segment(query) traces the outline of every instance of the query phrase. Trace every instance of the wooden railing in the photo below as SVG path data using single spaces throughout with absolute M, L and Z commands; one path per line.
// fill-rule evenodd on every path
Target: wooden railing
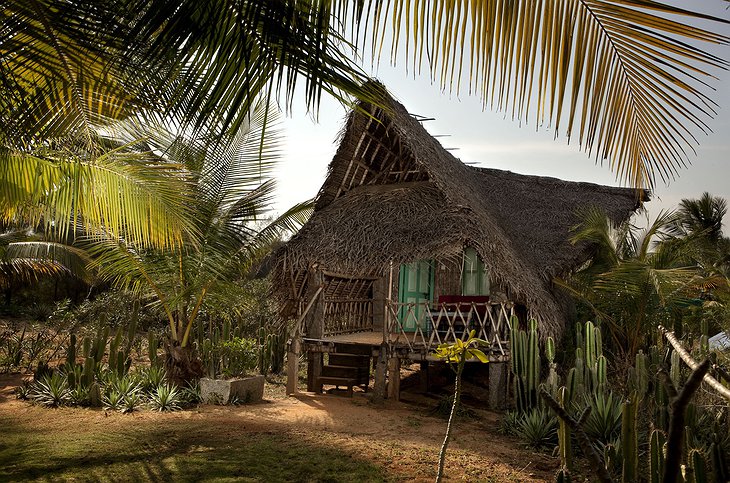
M 324 336 L 369 331 L 373 331 L 373 300 L 369 299 L 350 299 L 334 300 L 330 299 L 325 301 Z
M 509 349 L 509 321 L 514 312 L 513 302 L 457 303 L 443 303 L 433 307 L 429 302 L 417 303 L 386 302 L 387 312 L 386 323 L 387 331 L 385 335 L 390 343 L 406 344 L 410 350 L 432 352 L 441 344 L 454 342 L 458 339 L 466 340 L 471 330 L 475 331 L 477 337 L 487 341 L 490 351 L 505 356 Z

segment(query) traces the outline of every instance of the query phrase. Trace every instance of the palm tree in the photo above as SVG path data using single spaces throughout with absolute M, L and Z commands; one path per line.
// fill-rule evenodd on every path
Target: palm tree
M 311 209 L 310 203 L 298 204 L 271 222 L 264 218 L 274 189 L 271 173 L 279 154 L 278 149 L 281 139 L 275 123 L 276 119 L 263 101 L 253 106 L 247 122 L 234 133 L 228 134 L 223 124 L 206 123 L 206 128 L 192 134 L 171 132 L 161 127 L 126 123 L 118 127 L 116 135 L 133 139 L 147 139 L 142 151 L 160 153 L 158 162 L 180 164 L 191 174 L 193 195 L 188 198 L 195 225 L 178 250 L 154 250 L 120 239 L 97 242 L 92 250 L 95 260 L 93 264 L 102 279 L 110 280 L 116 285 L 133 291 L 158 305 L 167 317 L 170 339 L 167 349 L 167 372 L 174 381 L 186 381 L 201 375 L 199 363 L 191 348 L 191 330 L 207 297 L 214 296 L 219 299 L 239 292 L 228 290 L 230 284 L 246 275 L 254 263 L 267 253 L 268 247 L 286 231 L 296 229 L 307 220 Z M 233 306 L 242 302 L 229 297 L 228 305 Z
M 722 231 L 723 219 L 727 212 L 727 203 L 725 199 L 713 196 L 706 191 L 699 199 L 682 199 L 679 206 L 678 215 L 678 224 L 684 236 L 701 236 L 711 242 L 716 242 L 722 238 Z
M 656 325 L 673 312 L 687 306 L 707 282 L 692 265 L 686 264 L 685 245 L 665 242 L 670 239 L 676 216 L 675 212 L 662 212 L 642 231 L 627 221 L 616 226 L 602 211 L 591 209 L 583 214 L 581 223 L 576 228 L 572 239 L 573 243 L 589 242 L 596 247 L 592 260 L 566 280 L 556 281 L 589 307 L 599 322 L 604 323 L 611 335 L 614 347 L 623 355 L 630 358 L 646 343 L 646 339 Z

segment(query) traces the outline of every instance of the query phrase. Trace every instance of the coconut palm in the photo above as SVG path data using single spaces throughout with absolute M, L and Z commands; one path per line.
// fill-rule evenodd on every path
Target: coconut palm
M 231 134 L 222 124 L 207 123 L 205 129 L 193 132 L 172 132 L 161 127 L 126 123 L 116 128 L 116 135 L 123 138 L 147 140 L 140 150 L 159 153 L 159 163 L 171 162 L 182 165 L 191 174 L 193 195 L 187 199 L 194 216 L 195 229 L 188 234 L 180 248 L 175 250 L 154 250 L 120 239 L 96 243 L 92 251 L 99 276 L 155 302 L 167 317 L 170 337 L 167 362 L 168 373 L 174 380 L 185 381 L 201 375 L 198 360 L 191 350 L 191 330 L 207 297 L 214 296 L 219 299 L 239 292 L 227 290 L 230 284 L 246 275 L 254 263 L 267 253 L 267 248 L 286 231 L 295 229 L 305 222 L 311 210 L 310 203 L 298 204 L 271 222 L 265 216 L 274 191 L 271 173 L 279 154 L 278 149 L 281 139 L 273 114 L 263 101 L 253 106 L 247 123 Z M 241 302 L 228 296 L 228 305 L 233 306 Z
M 637 186 L 651 185 L 655 177 L 670 178 L 685 161 L 698 132 L 704 132 L 716 106 L 709 96 L 712 69 L 727 68 L 727 61 L 700 48 L 702 43 L 728 44 L 728 37 L 718 32 L 724 20 L 651 0 L 603 0 L 473 1 L 434 3 L 424 0 L 314 0 L 249 1 L 243 0 L 133 0 L 93 3 L 71 0 L 6 0 L 0 44 L 3 98 L 1 107 L 3 142 L 54 139 L 69 132 L 89 131 L 90 124 L 126 116 L 143 108 L 147 116 L 166 115 L 200 127 L 210 113 L 222 113 L 226 123 L 239 124 L 260 94 L 284 91 L 289 104 L 301 79 L 308 107 L 316 107 L 322 94 L 372 96 L 361 87 L 366 76 L 354 61 L 369 46 L 376 61 L 384 51 L 395 62 L 400 48 L 408 68 L 425 69 L 442 87 L 459 92 L 462 77 L 467 78 L 469 91 L 480 95 L 486 105 L 510 111 L 514 118 L 523 119 L 532 111 L 537 123 L 551 123 L 557 132 L 578 137 L 580 146 L 605 161 L 625 180 Z
M 614 347 L 622 354 L 631 357 L 646 343 L 646 339 L 653 329 L 673 312 L 681 309 L 691 303 L 707 282 L 693 266 L 686 263 L 685 245 L 665 242 L 670 239 L 676 216 L 675 212 L 662 212 L 644 229 L 639 229 L 627 221 L 616 226 L 602 211 L 591 209 L 585 212 L 572 237 L 574 243 L 588 242 L 596 247 L 593 258 L 567 280 L 558 280 L 558 284 L 566 288 L 576 297 L 588 305 L 598 321 L 606 326 L 611 334 Z

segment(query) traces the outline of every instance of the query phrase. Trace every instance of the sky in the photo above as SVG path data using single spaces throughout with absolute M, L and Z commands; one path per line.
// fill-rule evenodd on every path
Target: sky
M 368 72 L 382 82 L 392 94 L 409 112 L 436 119 L 423 124 L 429 133 L 437 136 L 442 145 L 463 161 L 477 166 L 501 169 L 524 174 L 550 176 L 573 181 L 584 181 L 613 186 L 622 186 L 607 166 L 601 166 L 575 143 L 568 144 L 566 137 L 555 138 L 553 131 L 546 127 L 537 127 L 533 120 L 520 124 L 507 114 L 483 109 L 479 97 L 464 95 L 458 96 L 443 92 L 424 75 L 416 77 L 407 74 L 403 66 L 393 67 L 384 62 Z M 294 98 L 293 111 L 283 122 L 285 141 L 283 161 L 276 172 L 278 193 L 275 210 L 281 212 L 296 203 L 314 197 L 325 180 L 327 168 L 337 148 L 337 135 L 343 127 L 346 111 L 337 101 L 324 97 L 316 121 L 306 111 L 304 101 Z M 661 210 L 674 209 L 683 198 L 698 198 L 706 191 L 730 201 L 730 71 L 719 72 L 719 80 L 713 84 L 717 91 L 711 96 L 719 105 L 718 115 L 708 123 L 713 132 L 706 136 L 700 134 L 695 156 L 690 154 L 689 167 L 680 170 L 677 178 L 667 183 L 657 180 L 652 199 L 646 206 L 649 216 L 654 218 Z M 730 58 L 730 47 L 721 47 L 714 51 L 725 59 Z M 730 10 L 722 8 L 715 14 L 730 19 Z M 730 35 L 730 25 L 724 27 L 726 35 Z

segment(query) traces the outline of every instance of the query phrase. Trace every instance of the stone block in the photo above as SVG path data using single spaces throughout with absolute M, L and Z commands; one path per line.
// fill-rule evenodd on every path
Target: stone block
M 265 379 L 263 375 L 258 375 L 250 377 L 238 379 L 217 379 L 203 378 L 200 380 L 201 398 L 204 403 L 209 404 L 251 403 L 261 401 L 263 397 Z

